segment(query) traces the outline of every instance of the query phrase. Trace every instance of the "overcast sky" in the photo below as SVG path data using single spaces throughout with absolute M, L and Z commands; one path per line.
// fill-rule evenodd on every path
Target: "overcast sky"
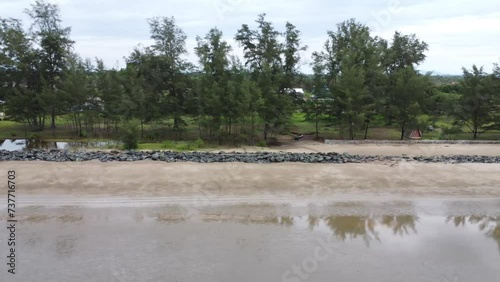
M 48 2 L 59 3 L 64 25 L 72 27 L 72 37 L 76 42 L 75 50 L 84 58 L 102 58 L 109 67 L 124 66 L 123 57 L 128 55 L 137 44 L 150 45 L 149 30 L 146 19 L 157 16 L 175 16 L 178 24 L 188 36 L 189 61 L 197 62 L 193 50 L 196 43 L 195 37 L 205 35 L 211 28 L 216 26 L 221 29 L 232 46 L 236 55 L 241 55 L 241 50 L 232 38 L 242 23 L 253 25 L 258 14 L 267 12 L 267 19 L 273 22 L 278 29 L 283 30 L 286 21 L 290 21 L 302 31 L 302 42 L 310 47 L 303 55 L 303 71 L 310 72 L 311 53 L 322 49 L 323 44 L 327 38 L 326 31 L 336 29 L 336 24 L 350 18 L 355 18 L 371 27 L 375 35 L 390 39 L 396 30 L 408 34 L 413 33 L 430 45 L 427 60 L 418 68 L 424 71 L 432 71 L 445 74 L 460 74 L 462 66 L 469 68 L 474 64 L 485 67 L 485 71 L 491 71 L 493 64 L 500 62 L 500 0 L 423 0 L 419 1 L 401 0 L 361 0 L 353 2 L 333 0 L 81 0 L 49 0 Z M 35 1 L 29 0 L 0 0 L 0 17 L 13 17 L 28 20 L 22 11 Z

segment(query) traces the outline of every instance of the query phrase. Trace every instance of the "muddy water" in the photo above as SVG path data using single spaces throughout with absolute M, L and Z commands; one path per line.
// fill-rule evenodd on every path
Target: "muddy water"
M 440 201 L 422 200 L 411 202 L 402 201 L 382 202 L 356 202 L 273 204 L 227 204 L 203 206 L 164 204 L 134 206 L 132 202 L 128 205 L 108 207 L 87 205 L 51 207 L 42 203 L 21 207 L 18 214 L 17 247 L 18 262 L 16 276 L 9 276 L 4 262 L 1 267 L 0 281 L 417 281 L 500 281 L 500 201 Z M 2 228 L 0 234 L 0 253 L 5 262 L 7 232 Z M 5 210 L 0 210 L 2 226 L 6 224 Z

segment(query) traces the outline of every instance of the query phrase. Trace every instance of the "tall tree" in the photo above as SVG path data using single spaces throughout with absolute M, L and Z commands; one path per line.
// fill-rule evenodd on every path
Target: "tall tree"
M 186 44 L 187 37 L 183 30 L 176 25 L 175 17 L 163 17 L 161 18 L 153 18 L 148 20 L 151 34 L 151 38 L 155 42 L 149 49 L 153 57 L 152 59 L 156 60 L 155 66 L 157 70 L 161 70 L 162 78 L 165 88 L 165 108 L 168 109 L 169 113 L 174 119 L 174 129 L 177 130 L 185 124 L 182 117 L 186 112 L 185 107 L 186 97 L 189 90 L 189 82 L 186 73 L 193 67 L 185 60 L 185 55 L 187 55 Z M 156 76 L 156 80 L 160 77 Z
M 127 67 L 123 74 L 125 75 L 127 81 L 124 85 L 127 92 L 123 98 L 125 109 L 131 110 L 134 107 L 139 107 L 139 105 L 135 105 L 133 101 L 142 101 L 145 111 L 140 111 L 145 114 L 139 118 L 143 124 L 158 119 L 163 116 L 168 116 L 172 117 L 171 104 L 167 104 L 167 98 L 173 99 L 169 88 L 171 83 L 171 72 L 167 72 L 170 66 L 165 59 L 154 53 L 150 47 L 142 49 L 136 48 L 127 59 Z M 144 97 L 134 97 L 136 94 Z M 128 117 L 132 117 L 131 113 Z
M 391 102 L 390 107 L 390 111 L 401 133 L 401 140 L 403 140 L 410 126 L 419 127 L 418 121 L 418 117 L 422 112 L 422 105 L 427 97 L 433 90 L 429 77 L 429 75 L 421 75 L 411 68 L 404 68 L 394 72 L 391 76 L 391 86 L 388 94 Z
M 399 32 L 395 32 L 392 41 L 383 54 L 382 61 L 387 77 L 387 83 L 385 91 L 385 95 L 382 96 L 384 104 L 384 111 L 389 125 L 396 121 L 396 125 L 401 133 L 401 140 L 403 140 L 408 127 L 411 125 L 416 126 L 416 115 L 422 112 L 422 107 L 427 94 L 431 93 L 429 77 L 426 75 L 421 75 L 416 71 L 416 67 L 426 59 L 425 53 L 428 49 L 428 44 L 418 39 L 414 34 L 408 35 L 404 35 Z
M 325 70 L 325 65 L 322 58 L 316 51 L 313 55 L 313 60 L 312 67 L 314 75 L 313 76 L 313 92 L 314 96 L 303 104 L 303 111 L 305 115 L 305 120 L 307 121 L 314 122 L 315 126 L 315 135 L 318 140 L 320 132 L 319 128 L 319 124 L 322 118 L 326 111 L 327 98 L 330 98 L 329 91 L 327 86 Z
M 45 84 L 44 91 L 47 96 L 51 120 L 51 127 L 56 128 L 56 115 L 58 110 L 58 106 L 62 104 L 61 98 L 59 94 L 62 77 L 67 65 L 67 61 L 72 47 L 74 43 L 70 38 L 71 28 L 62 26 L 61 21 L 59 7 L 54 4 L 47 3 L 41 0 L 37 0 L 26 12 L 33 21 L 31 28 L 34 37 L 40 47 L 40 56 L 41 78 Z
M 253 30 L 245 23 L 235 36 L 236 41 L 243 47 L 244 52 L 245 64 L 250 70 L 252 74 L 252 78 L 258 85 L 263 98 L 264 104 L 258 113 L 264 122 L 264 135 L 266 140 L 269 133 L 275 133 L 281 131 L 287 124 L 291 115 L 292 109 L 292 101 L 290 96 L 286 95 L 286 89 L 291 87 L 290 83 L 300 58 L 299 51 L 304 49 L 300 44 L 299 36 L 300 34 L 292 24 L 287 24 L 286 39 L 284 44 L 280 39 L 284 35 L 277 31 L 271 22 L 265 20 L 265 14 L 260 14 L 257 20 L 258 30 Z
M 198 103 L 199 107 L 200 121 L 204 121 L 205 116 L 211 117 L 207 122 L 202 124 L 208 126 L 208 134 L 210 141 L 214 137 L 220 137 L 220 129 L 223 117 L 231 118 L 231 111 L 234 106 L 234 88 L 230 87 L 229 60 L 229 53 L 232 49 L 223 39 L 223 33 L 216 28 L 212 28 L 204 38 L 197 37 L 198 46 L 194 49 L 199 59 L 200 65 L 203 71 L 203 75 L 200 82 L 199 97 Z
M 39 52 L 34 46 L 35 44 L 32 39 L 24 30 L 21 21 L 16 19 L 6 19 L 0 18 L 0 99 L 5 99 L 6 103 L 6 111 L 8 115 L 19 121 L 26 121 L 33 130 L 43 130 L 45 123 L 45 110 L 48 103 L 42 93 L 42 84 L 40 78 L 40 67 Z
M 286 89 L 293 88 L 296 82 L 299 75 L 299 69 L 301 60 L 300 51 L 307 51 L 307 46 L 302 46 L 300 38 L 301 32 L 296 28 L 297 27 L 288 21 L 286 24 L 286 30 L 284 34 L 283 57 L 283 78 L 282 82 L 281 89 Z
M 494 123 L 495 121 L 494 129 L 500 130 L 500 64 L 494 64 L 493 77 L 494 88 L 495 94 L 493 100 L 494 105 L 495 109 L 494 110 L 496 114 L 495 113 Z
M 462 95 L 458 102 L 455 109 L 454 114 L 458 121 L 468 127 L 473 135 L 474 140 L 475 139 L 487 130 L 487 126 L 492 125 L 495 121 L 497 114 L 495 104 L 495 98 L 497 95 L 494 84 L 494 77 L 485 73 L 482 67 L 480 68 L 474 65 L 471 70 L 463 68 L 463 74 L 464 78 L 461 84 L 461 89 Z
M 64 83 L 62 83 L 60 91 L 60 96 L 64 96 L 65 105 L 59 109 L 61 112 L 68 113 L 70 118 L 69 120 L 70 128 L 79 136 L 83 136 L 83 130 L 85 115 L 89 109 L 90 104 L 88 99 L 91 95 L 92 87 L 90 79 L 88 75 L 91 67 L 91 65 L 83 62 L 80 58 L 75 55 L 70 59 L 68 61 L 68 65 L 66 70 Z
M 380 63 L 378 44 L 378 39 L 371 36 L 369 28 L 353 19 L 340 23 L 337 27 L 337 31 L 328 31 L 329 38 L 325 44 L 325 49 L 320 53 L 315 53 L 315 61 L 319 60 L 323 61 L 327 74 L 328 87 L 332 93 L 333 98 L 332 103 L 340 123 L 341 135 L 343 131 L 343 126 L 346 122 L 349 130 L 349 139 L 354 139 L 356 129 L 368 119 L 368 114 L 373 107 L 373 91 L 375 90 L 377 74 L 380 70 L 378 67 Z
M 400 32 L 396 31 L 393 37 L 391 45 L 385 54 L 384 63 L 387 73 L 391 74 L 399 70 L 407 68 L 414 68 L 424 61 L 426 57 L 425 53 L 429 47 L 427 43 L 417 38 L 415 34 L 405 35 Z

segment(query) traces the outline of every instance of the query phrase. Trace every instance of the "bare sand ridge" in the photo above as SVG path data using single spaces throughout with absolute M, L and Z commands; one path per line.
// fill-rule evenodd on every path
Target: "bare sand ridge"
M 431 197 L 435 196 L 452 197 L 500 197 L 500 164 L 431 164 L 411 162 L 393 162 L 362 164 L 304 164 L 296 163 L 274 164 L 254 164 L 232 163 L 215 164 L 146 162 L 123 163 L 103 163 L 94 161 L 85 163 L 17 162 L 0 162 L 0 171 L 16 169 L 18 177 L 19 194 L 48 194 L 94 196 L 153 197 L 194 197 L 201 195 L 214 198 L 235 197 L 276 198 L 282 197 L 297 198 L 317 198 L 347 196 L 408 196 Z M 374 155 L 451 155 L 456 154 L 479 155 L 500 155 L 500 145 L 378 145 L 374 144 L 352 145 L 329 145 L 312 142 L 298 142 L 275 150 L 293 152 L 346 152 L 351 154 Z M 244 148 L 239 151 L 250 151 L 256 148 Z
M 292 143 L 280 147 L 272 148 L 246 147 L 240 148 L 235 151 L 242 152 L 270 151 L 277 152 L 281 151 L 302 153 L 325 152 L 329 152 L 346 153 L 360 155 L 388 155 L 395 156 L 404 154 L 410 156 L 424 156 L 447 155 L 471 155 L 496 156 L 500 156 L 500 144 L 476 144 L 472 145 L 462 144 L 331 144 L 333 145 L 310 141 Z
M 335 197 L 344 195 L 363 196 L 391 196 L 495 197 L 500 196 L 500 164 L 433 164 L 400 162 L 371 164 L 251 164 L 233 163 L 215 164 L 144 162 L 128 163 L 102 163 L 94 161 L 83 163 L 8 162 L 0 163 L 0 171 L 17 170 L 18 194 L 47 194 L 95 196 L 156 197 L 190 197 L 201 195 L 217 198 L 224 197 L 246 197 L 277 198 L 281 197 L 314 198 Z

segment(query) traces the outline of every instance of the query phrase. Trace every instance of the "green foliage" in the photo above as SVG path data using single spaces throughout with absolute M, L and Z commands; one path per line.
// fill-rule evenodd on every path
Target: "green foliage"
M 392 76 L 393 83 L 389 89 L 391 104 L 390 109 L 391 115 L 395 120 L 401 132 L 401 141 L 404 137 L 406 132 L 419 127 L 418 120 L 419 115 L 422 113 L 422 105 L 427 94 L 432 88 L 427 76 L 424 76 L 417 73 L 412 69 L 403 69 L 395 72 Z
M 194 141 L 194 147 L 197 148 L 203 148 L 205 146 L 205 142 L 200 138 L 198 138 L 198 139 Z
M 258 142 L 257 145 L 259 147 L 264 147 L 262 148 L 267 147 L 268 147 L 267 142 L 263 140 L 262 140 Z
M 286 126 L 293 111 L 293 107 L 292 98 L 285 93 L 287 89 L 293 88 L 293 83 L 297 74 L 297 69 L 300 58 L 299 52 L 307 48 L 301 45 L 300 38 L 300 33 L 292 23 L 286 23 L 286 33 L 281 33 L 276 30 L 273 24 L 265 19 L 266 14 L 261 14 L 256 21 L 258 28 L 252 31 L 247 24 L 242 25 L 241 29 L 236 34 L 235 39 L 244 50 L 245 66 L 247 66 L 251 74 L 250 78 L 258 88 L 259 92 L 262 96 L 262 105 L 256 111 L 264 122 L 264 130 L 265 140 L 269 134 L 275 134 L 281 132 Z
M 161 145 L 161 149 L 166 149 L 178 151 L 193 151 L 201 149 L 205 147 L 205 143 L 202 139 L 198 139 L 192 142 L 176 142 L 168 140 L 163 142 Z
M 444 135 L 448 135 L 455 134 L 463 132 L 462 127 L 463 129 L 463 126 L 459 124 L 455 124 L 453 125 L 449 125 L 442 128 L 442 131 Z
M 129 122 L 125 122 L 122 126 L 122 133 L 121 140 L 123 144 L 123 148 L 127 150 L 133 150 L 138 148 L 139 130 L 139 126 L 138 122 L 134 121 L 127 121 Z
M 37 0 L 26 12 L 33 21 L 31 28 L 35 41 L 39 47 L 36 51 L 38 58 L 38 69 L 42 82 L 42 91 L 45 104 L 45 111 L 51 116 L 51 126 L 54 130 L 56 126 L 56 114 L 58 113 L 65 101 L 59 94 L 62 80 L 69 56 L 74 43 L 70 38 L 71 28 L 61 26 L 61 17 L 58 5 L 47 3 L 41 0 Z
M 483 68 L 479 68 L 474 65 L 471 70 L 463 69 L 464 74 L 464 78 L 461 84 L 461 95 L 452 111 L 452 115 L 456 118 L 457 122 L 465 125 L 471 132 L 475 140 L 481 134 L 485 132 L 490 128 L 495 128 L 491 126 L 499 123 L 499 108 L 498 103 L 499 89 L 496 84 L 496 77 L 493 75 L 488 75 L 484 73 Z
M 175 149 L 177 145 L 174 141 L 166 140 L 168 141 L 164 141 L 161 145 L 162 148 L 165 149 Z
M 32 133 L 28 135 L 27 138 L 29 140 L 41 140 L 41 138 L 40 134 L 36 133 Z
M 2 122 L 3 136 L 19 136 L 35 132 L 43 136 L 70 132 L 72 138 L 103 137 L 128 139 L 131 147 L 136 147 L 137 139 L 157 142 L 166 138 L 177 140 L 191 140 L 202 138 L 209 143 L 234 144 L 247 143 L 253 145 L 263 135 L 268 145 L 276 135 L 294 131 L 337 138 L 356 139 L 362 131 L 365 138 L 394 138 L 397 132 L 402 139 L 412 129 L 432 125 L 442 127 L 444 135 L 456 138 L 465 136 L 457 130 L 470 130 L 473 138 L 493 136 L 500 127 L 500 67 L 496 65 L 492 74 L 487 74 L 481 69 L 464 70 L 464 77 L 451 77 L 423 75 L 415 70 L 425 59 L 429 46 L 414 34 L 406 35 L 396 32 L 390 42 L 373 35 L 366 25 L 351 19 L 338 24 L 336 29 L 327 33 L 324 48 L 314 53 L 312 67 L 314 74 L 300 74 L 299 69 L 304 63 L 300 55 L 306 48 L 301 41 L 302 34 L 294 24 L 287 22 L 281 29 L 266 19 L 266 14 L 259 15 L 253 27 L 244 23 L 233 38 L 243 49 L 242 62 L 235 55 L 221 30 L 212 27 L 206 35 L 196 37 L 197 45 L 194 51 L 199 60 L 196 66 L 187 61 L 186 35 L 172 16 L 148 19 L 152 45 L 137 48 L 126 57 L 126 68 L 109 70 L 100 59 L 84 60 L 72 51 L 71 28 L 64 26 L 58 5 L 36 0 L 26 11 L 31 22 L 24 26 L 21 20 L 0 18 L 0 99 L 7 102 L 1 107 L 13 124 Z M 183 150 L 196 149 L 205 146 L 201 140 L 196 142 L 155 144 L 155 146 Z M 307 101 L 294 101 L 288 93 L 299 86 L 307 91 Z M 132 125 L 119 126 L 122 120 L 138 120 Z M 430 138 L 438 138 L 442 131 L 428 132 Z M 47 122 L 51 122 L 52 132 L 44 132 Z M 56 123 L 63 130 L 55 129 Z

